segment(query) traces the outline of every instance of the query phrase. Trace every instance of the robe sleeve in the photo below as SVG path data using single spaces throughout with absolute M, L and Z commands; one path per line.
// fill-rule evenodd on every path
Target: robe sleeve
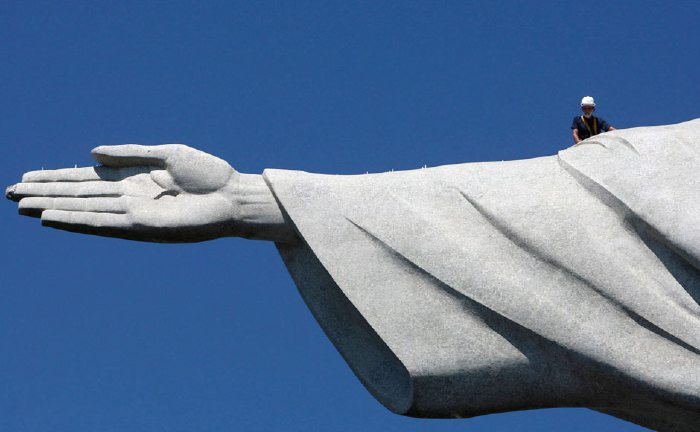
M 634 130 L 606 133 L 607 142 L 569 149 L 556 156 L 520 161 L 454 165 L 421 170 L 356 176 L 338 176 L 266 169 L 265 179 L 302 240 L 299 244 L 277 246 L 305 301 L 328 336 L 361 381 L 378 400 L 394 412 L 420 417 L 462 417 L 521 409 L 567 406 L 586 406 L 659 428 L 666 417 L 697 416 L 700 392 L 697 237 L 683 235 L 698 216 L 665 214 L 654 206 L 655 192 L 676 191 L 677 178 L 652 177 L 667 184 L 649 181 L 649 195 L 640 194 L 632 187 L 648 177 L 633 177 L 638 170 L 651 170 L 661 159 L 670 164 L 694 155 L 682 172 L 697 182 L 697 147 L 657 152 L 655 158 L 643 156 L 637 169 L 618 153 L 631 150 L 629 141 L 642 142 L 647 133 Z M 679 188 L 693 210 L 699 205 L 698 188 Z M 616 168 L 621 175 L 599 176 Z M 669 137 L 667 129 L 655 142 Z

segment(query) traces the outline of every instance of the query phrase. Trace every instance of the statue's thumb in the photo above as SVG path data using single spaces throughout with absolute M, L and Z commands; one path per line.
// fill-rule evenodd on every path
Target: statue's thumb
M 168 155 L 160 146 L 148 146 L 133 144 L 123 144 L 125 145 L 102 146 L 97 147 L 92 150 L 92 155 L 96 161 L 103 165 L 114 167 L 153 166 L 164 166 Z

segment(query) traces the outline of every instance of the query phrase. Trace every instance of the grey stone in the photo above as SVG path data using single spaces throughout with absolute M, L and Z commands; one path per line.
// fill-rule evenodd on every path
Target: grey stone
M 367 389 L 385 406 L 396 413 L 420 417 L 467 417 L 513 410 L 553 407 L 587 407 L 658 430 L 693 431 L 700 427 L 700 119 L 676 125 L 619 130 L 593 137 L 554 156 L 528 160 L 451 165 L 411 171 L 351 176 L 320 175 L 294 171 L 266 170 L 262 177 L 237 173 L 224 161 L 185 146 L 119 146 L 95 148 L 95 158 L 105 166 L 29 173 L 6 196 L 19 201 L 20 213 L 40 217 L 45 225 L 79 232 L 148 241 L 198 241 L 229 235 L 274 240 L 297 286 L 321 326 Z

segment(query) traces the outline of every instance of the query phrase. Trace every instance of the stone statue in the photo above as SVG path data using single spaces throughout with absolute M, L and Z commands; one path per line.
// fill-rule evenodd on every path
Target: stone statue
M 41 217 L 43 225 L 76 232 L 154 242 L 196 242 L 229 235 L 273 241 L 313 314 L 360 380 L 379 401 L 396 413 L 419 417 L 467 417 L 505 411 L 551 407 L 587 407 L 658 430 L 681 431 L 700 430 L 700 119 L 676 125 L 619 130 L 593 137 L 554 156 L 518 161 L 460 164 L 410 171 L 350 176 L 323 175 L 268 169 L 261 175 L 241 174 L 221 159 L 183 145 L 142 146 L 138 145 L 104 146 L 92 150 L 98 167 L 29 172 L 6 192 L 9 199 L 18 200 L 20 214 Z

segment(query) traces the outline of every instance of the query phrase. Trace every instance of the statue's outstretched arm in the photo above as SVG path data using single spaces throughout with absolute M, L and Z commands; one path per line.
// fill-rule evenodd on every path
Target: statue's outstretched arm
M 262 176 L 239 173 L 224 160 L 184 145 L 176 144 L 149 146 L 129 144 L 125 145 L 96 147 L 92 152 L 100 167 L 34 171 L 24 174 L 21 183 L 8 187 L 6 194 L 8 198 L 19 202 L 19 214 L 41 218 L 43 225 L 74 232 L 152 242 L 195 242 L 230 236 L 286 242 L 296 242 L 296 235 L 291 225 L 285 218 Z

